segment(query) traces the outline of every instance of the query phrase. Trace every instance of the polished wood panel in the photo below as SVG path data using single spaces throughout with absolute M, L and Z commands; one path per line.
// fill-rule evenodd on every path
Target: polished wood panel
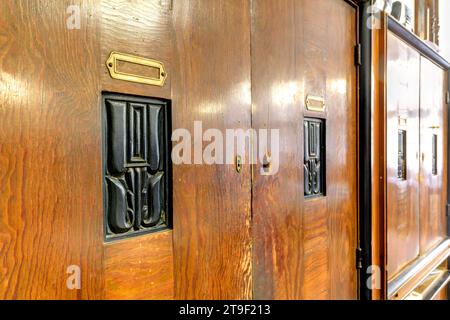
M 173 43 L 171 0 L 101 0 L 99 9 L 101 42 L 101 63 L 100 68 L 102 83 L 102 90 L 107 91 L 126 93 L 144 96 L 171 99 L 171 90 Z M 167 73 L 167 77 L 164 87 L 160 87 L 115 80 L 111 78 L 105 64 L 112 50 L 153 59 L 163 63 Z M 151 71 L 138 68 L 139 74 Z
M 447 90 L 447 73 L 428 59 L 422 57 L 421 62 L 421 84 L 420 93 L 421 97 L 420 108 L 420 140 L 421 155 L 420 178 L 420 253 L 424 254 L 431 248 L 441 241 L 446 235 L 446 205 L 447 183 L 447 111 L 445 99 L 445 93 Z M 432 171 L 432 136 L 437 134 L 437 173 L 435 176 Z
M 356 10 L 344 1 L 280 1 L 260 0 L 252 2 L 252 76 L 253 122 L 254 128 L 280 129 L 280 166 L 277 174 L 265 176 L 259 175 L 261 165 L 255 166 L 253 191 L 254 283 L 254 296 L 259 299 L 353 299 L 357 297 L 357 288 L 355 257 L 357 226 L 357 188 L 356 76 L 353 55 L 356 42 Z M 303 194 L 303 116 L 326 118 L 326 197 L 305 200 Z M 326 113 L 306 112 L 304 101 L 307 94 L 326 97 Z
M 175 297 L 195 299 L 248 299 L 252 297 L 252 252 L 250 232 L 251 218 L 251 168 L 247 161 L 239 175 L 233 165 L 178 165 L 173 167 L 174 183 L 173 191 L 174 205 L 174 253 Z M 176 59 L 173 65 L 172 91 L 173 95 L 173 129 L 185 128 L 193 132 L 194 121 L 202 121 L 203 130 L 214 128 L 221 130 L 241 128 L 246 130 L 251 127 L 250 58 L 250 12 L 249 1 L 234 0 L 222 1 L 183 0 L 173 2 L 173 13 L 176 48 Z
M 405 266 L 419 255 L 419 131 L 419 98 L 420 76 L 420 54 L 389 31 L 387 41 L 387 121 L 386 152 L 387 174 L 387 208 L 388 274 L 389 280 Z M 406 133 L 406 179 L 398 178 L 399 137 L 399 129 Z
M 0 112 L 5 123 L 0 128 L 1 146 L 1 180 L 2 196 L 0 200 L 1 213 L 0 248 L 2 255 L 0 297 L 11 298 L 65 299 L 98 298 L 173 298 L 173 284 L 172 232 L 148 236 L 118 243 L 103 244 L 103 208 L 102 204 L 100 92 L 109 91 L 165 98 L 171 97 L 170 75 L 173 44 L 169 2 L 156 0 L 146 1 L 94 1 L 84 0 L 79 2 L 81 9 L 81 30 L 66 28 L 67 9 L 71 1 L 5 1 L 1 3 L 2 50 L 0 54 L 2 87 Z M 109 76 L 105 63 L 110 51 L 121 51 L 156 59 L 163 62 L 169 75 L 164 87 L 160 88 L 114 80 Z M 66 283 L 68 276 L 66 270 L 69 265 L 81 266 L 81 290 L 67 290 Z
M 66 28 L 66 9 L 74 1 L 13 1 L 7 0 L 0 3 L 0 195 L 0 299 L 74 299 L 101 298 L 103 285 L 102 264 L 102 216 L 101 135 L 99 98 L 100 88 L 98 72 L 100 57 L 98 27 L 94 14 L 98 1 L 85 0 L 80 2 L 81 30 L 70 30 Z M 81 271 L 81 290 L 69 290 L 65 284 L 68 278 L 67 269 L 70 265 L 78 265 Z
M 124 240 L 111 244 L 105 245 L 105 297 L 108 299 L 127 299 L 138 300 L 161 299 L 173 299 L 174 292 L 173 271 L 172 236 L 172 232 L 165 231 L 158 233 Z
M 101 59 L 99 63 L 99 68 L 101 80 L 101 90 L 159 98 L 171 99 L 171 88 L 173 49 L 173 38 L 171 5 L 169 1 L 153 0 L 102 0 L 99 7 Z M 151 234 L 135 239 L 131 239 L 105 244 L 104 249 L 105 299 L 172 299 L 174 294 L 172 231 L 167 231 L 162 233 Z M 106 67 L 105 63 L 112 50 L 157 60 L 163 63 L 168 76 L 163 87 L 152 86 L 112 79 Z M 124 68 L 133 67 L 132 71 L 141 74 L 151 71 L 127 64 Z

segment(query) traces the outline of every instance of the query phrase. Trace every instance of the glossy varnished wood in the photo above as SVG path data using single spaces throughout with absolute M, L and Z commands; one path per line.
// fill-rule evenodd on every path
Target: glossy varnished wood
M 1 6 L 1 48 L 0 57 L 2 86 L 0 111 L 4 122 L 0 129 L 1 151 L 0 247 L 1 255 L 0 297 L 9 298 L 65 299 L 94 298 L 173 298 L 172 231 L 151 235 L 142 238 L 104 245 L 101 164 L 101 131 L 100 98 L 101 91 L 111 91 L 170 99 L 170 66 L 173 45 L 169 2 L 156 0 L 146 1 L 96 1 L 82 0 L 81 5 L 81 29 L 68 30 L 66 25 L 68 1 L 2 1 Z M 111 79 L 104 63 L 111 51 L 120 51 L 163 61 L 169 76 L 163 89 Z M 66 271 L 69 264 L 81 267 L 81 290 L 68 290 L 66 286 L 68 275 Z
M 250 223 L 251 215 L 251 177 L 250 166 L 247 161 L 239 175 L 233 165 L 178 165 L 173 167 L 174 185 L 173 189 L 174 207 L 174 255 L 175 297 L 197 299 L 247 299 L 252 297 L 252 283 Z M 174 29 L 176 46 L 176 59 L 173 65 L 172 91 L 173 97 L 173 129 L 185 128 L 193 133 L 194 121 L 202 121 L 203 130 L 214 128 L 221 130 L 240 128 L 247 129 L 251 127 L 250 60 L 250 14 L 249 1 L 234 0 L 228 1 L 212 1 L 185 0 L 173 2 Z
M 102 83 L 102 91 L 123 92 L 149 97 L 171 98 L 171 85 L 172 71 L 171 64 L 173 52 L 173 39 L 171 19 L 171 0 L 101 0 L 98 14 L 100 18 L 101 50 L 101 63 L 100 68 Z M 163 63 L 167 74 L 167 78 L 164 87 L 160 87 L 115 80 L 111 78 L 107 69 L 104 64 L 112 51 L 116 51 L 156 60 Z M 134 66 L 133 71 L 142 74 L 155 75 L 147 68 L 142 68 Z M 122 68 L 129 68 L 134 65 L 127 64 Z
M 101 298 L 103 285 L 102 266 L 102 214 L 101 137 L 99 98 L 100 86 L 98 71 L 100 58 L 98 28 L 95 16 L 97 1 L 81 0 L 81 30 L 70 30 L 66 28 L 66 9 L 73 1 L 0 1 L 0 194 L 0 299 L 54 299 Z M 81 271 L 81 290 L 67 290 L 67 269 L 71 265 L 78 265 Z
M 420 176 L 420 253 L 425 255 L 427 251 L 446 237 L 446 214 L 447 172 L 447 111 L 445 99 L 445 93 L 447 90 L 447 73 L 425 57 L 421 57 L 421 84 L 420 93 L 421 97 L 420 108 L 420 143 L 421 153 Z M 432 134 L 437 135 L 437 173 L 435 176 L 432 171 Z
M 172 232 L 165 231 L 158 233 L 120 241 L 116 243 L 110 243 L 105 246 L 105 296 L 109 299 L 129 299 L 138 300 L 161 299 L 173 299 L 174 290 L 173 271 Z
M 353 58 L 353 50 L 356 43 L 356 10 L 344 1 L 252 1 L 252 78 L 253 126 L 257 128 L 280 129 L 280 167 L 278 173 L 268 176 L 259 175 L 260 165 L 255 166 L 253 191 L 254 287 L 255 299 L 353 299 L 357 297 L 357 288 L 355 257 L 357 226 L 357 173 L 356 150 L 357 141 L 356 122 L 356 70 Z M 303 116 L 326 118 L 326 197 L 304 200 L 303 191 Z M 327 108 L 325 114 L 305 111 L 304 102 L 307 94 L 325 97 Z
M 419 131 L 420 54 L 389 31 L 387 38 L 387 94 L 386 98 L 387 122 L 386 150 L 387 172 L 387 207 L 388 277 L 391 278 L 406 265 L 419 255 Z M 398 178 L 398 138 L 399 130 L 403 130 L 406 134 L 406 179 Z
M 102 0 L 99 4 L 99 9 L 98 13 L 101 39 L 101 56 L 99 62 L 99 74 L 101 81 L 101 90 L 159 98 L 171 99 L 171 88 L 173 48 L 172 15 L 170 1 L 160 0 Z M 162 233 L 152 234 L 135 239 L 131 239 L 110 243 L 104 246 L 104 253 L 105 299 L 172 299 L 174 290 L 172 231 L 167 231 Z M 168 77 L 163 87 L 152 86 L 112 79 L 105 65 L 111 51 L 116 51 L 158 60 L 164 64 Z M 139 74 L 155 76 L 147 73 L 151 70 L 128 64 L 121 66 L 123 70 L 129 70 Z

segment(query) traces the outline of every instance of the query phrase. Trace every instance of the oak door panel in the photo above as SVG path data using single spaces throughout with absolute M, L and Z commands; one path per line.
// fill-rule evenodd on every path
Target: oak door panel
M 260 176 L 260 164 L 254 167 L 253 185 L 254 293 L 256 299 L 357 299 L 357 284 L 355 258 L 357 227 L 357 135 L 356 68 L 354 64 L 354 47 L 356 43 L 356 10 L 346 2 L 325 0 L 315 1 L 280 1 L 261 0 L 252 2 L 252 79 L 253 125 L 255 129 L 280 129 L 280 164 L 278 174 Z M 315 118 L 324 120 L 326 128 L 325 150 L 326 182 L 325 196 L 308 199 L 304 198 L 304 132 L 303 127 L 305 118 Z M 306 111 L 305 102 L 307 95 L 325 97 L 326 112 Z
M 45 299 L 132 298 L 172 298 L 173 294 L 172 232 L 168 231 L 105 245 L 103 231 L 101 117 L 100 95 L 103 90 L 162 98 L 171 98 L 170 75 L 162 88 L 114 80 L 109 76 L 105 63 L 110 51 L 130 53 L 163 61 L 169 74 L 172 50 L 172 30 L 168 2 L 156 0 L 146 1 L 97 1 L 83 0 L 74 4 L 70 1 L 2 1 L 0 5 L 1 43 L 0 61 L 2 81 L 0 114 L 3 123 L 0 130 L 1 154 L 0 245 L 1 257 L 0 298 Z M 80 266 L 82 287 L 78 290 L 68 290 L 66 283 L 68 266 Z M 68 9 L 70 5 L 80 5 L 80 29 L 67 29 Z
M 106 91 L 126 93 L 150 97 L 171 99 L 171 88 L 173 45 L 172 14 L 170 0 L 101 0 L 98 14 L 100 18 L 101 54 L 100 68 L 102 84 L 102 90 Z M 112 50 L 156 60 L 163 63 L 167 74 L 167 78 L 163 87 L 152 86 L 124 81 L 119 81 L 111 78 L 105 64 Z M 129 72 L 141 74 L 155 76 L 148 68 L 141 68 L 129 63 L 120 67 Z
M 251 217 L 251 167 L 246 161 L 239 175 L 233 164 L 193 165 L 187 164 L 175 165 L 173 169 L 174 183 L 173 189 L 174 209 L 174 255 L 175 297 L 179 299 L 248 299 L 252 297 L 252 253 L 250 233 Z M 172 82 L 173 104 L 173 129 L 185 128 L 193 133 L 194 121 L 202 121 L 203 131 L 214 127 L 224 133 L 226 129 L 251 128 L 250 57 L 250 12 L 249 1 L 234 0 L 224 1 L 181 0 L 173 2 L 173 12 L 176 53 Z M 193 136 L 191 142 L 194 149 Z
M 99 44 L 101 49 L 101 58 L 98 62 L 102 91 L 158 98 L 171 99 L 171 87 L 173 48 L 172 15 L 169 1 L 153 0 L 102 0 L 99 4 L 99 19 L 101 40 Z M 110 242 L 104 245 L 104 255 L 105 299 L 173 299 L 174 291 L 172 229 L 140 236 L 136 238 Z M 163 63 L 167 76 L 164 86 L 160 87 L 113 79 L 110 75 L 105 64 L 112 51 L 131 54 L 142 57 L 157 60 Z M 146 75 L 147 69 L 129 64 L 119 66 L 121 70 Z
M 0 1 L 0 195 L 0 299 L 76 299 L 101 298 L 103 291 L 102 256 L 102 224 L 101 129 L 99 99 L 100 83 L 97 71 L 100 59 L 98 24 L 95 16 L 97 1 L 84 0 L 80 2 L 80 30 L 66 28 L 67 9 L 74 1 L 7 1 Z M 78 266 L 81 273 L 81 290 L 69 290 L 66 284 L 69 266 Z
M 394 35 L 388 31 L 387 50 L 387 140 L 386 146 L 387 176 L 387 210 L 388 275 L 391 279 L 400 270 L 419 255 L 419 128 L 419 98 L 420 76 L 420 54 Z
M 421 98 L 420 107 L 420 143 L 421 152 L 420 175 L 420 253 L 424 254 L 446 236 L 446 218 L 445 214 L 447 183 L 447 113 L 444 94 L 447 90 L 447 73 L 429 60 L 423 57 L 421 59 L 421 83 L 420 94 Z
M 117 243 L 110 243 L 106 245 L 104 250 L 105 276 L 105 296 L 109 299 L 143 300 L 158 299 L 173 299 L 174 295 L 173 264 L 172 239 L 172 232 L 160 232 L 150 235 L 137 237 L 121 241 Z

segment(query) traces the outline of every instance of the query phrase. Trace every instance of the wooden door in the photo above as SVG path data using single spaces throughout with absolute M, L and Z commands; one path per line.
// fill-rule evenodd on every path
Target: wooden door
M 102 151 L 102 92 L 108 91 L 123 94 L 171 100 L 172 29 L 169 3 L 160 0 L 140 1 L 113 0 L 105 1 L 84 0 L 75 2 L 71 1 L 8 1 L 0 2 L 0 68 L 1 72 L 0 115 L 0 192 L 0 297 L 8 299 L 75 299 L 126 298 L 131 299 L 172 298 L 174 292 L 172 230 L 105 243 L 104 226 Z M 163 88 L 111 79 L 105 63 L 112 50 L 155 59 L 164 62 L 168 77 Z M 79 289 L 76 280 L 68 286 L 69 277 L 80 274 Z
M 446 218 L 447 170 L 447 114 L 445 96 L 447 89 L 447 73 L 425 57 L 421 57 L 420 119 L 420 147 L 421 151 L 420 174 L 420 253 L 424 254 L 430 249 L 446 237 Z
M 388 31 L 387 52 L 387 129 L 386 146 L 387 180 L 387 209 L 388 273 L 389 279 L 419 255 L 419 147 L 420 129 L 419 124 L 420 70 L 420 54 L 393 34 Z
M 104 184 L 102 154 L 109 146 L 102 146 L 102 136 L 111 132 L 108 115 L 102 115 L 102 97 L 106 92 L 127 96 L 111 100 L 130 99 L 135 102 L 148 98 L 164 102 L 172 112 L 172 127 L 193 130 L 194 121 L 202 121 L 204 129 L 249 129 L 251 124 L 250 63 L 250 1 L 81 0 L 71 7 L 72 1 L 19 1 L 7 0 L 0 3 L 0 66 L 1 70 L 0 145 L 0 297 L 32 299 L 169 299 L 173 298 L 242 299 L 252 298 L 250 221 L 251 167 L 247 162 L 239 174 L 233 165 L 182 165 L 173 167 L 173 229 L 124 238 L 121 234 L 108 238 L 103 199 Z M 164 64 L 167 79 L 162 87 L 114 79 L 110 75 L 105 62 L 113 51 L 156 60 Z M 69 290 L 67 283 L 71 266 L 79 267 L 82 287 Z M 135 64 L 119 64 L 123 71 L 140 74 L 148 71 Z M 102 117 L 106 117 L 106 134 L 102 128 Z
M 248 299 L 252 297 L 251 201 L 251 167 L 248 161 L 244 163 L 241 172 L 237 173 L 235 164 L 195 164 L 193 155 L 192 164 L 174 165 L 174 223 L 175 297 L 181 299 Z M 209 129 L 217 129 L 225 135 L 227 129 L 247 129 L 251 127 L 250 13 L 249 0 L 216 1 L 204 0 L 180 0 L 173 3 L 174 26 L 176 47 L 176 67 L 173 82 L 173 129 L 185 128 L 193 132 L 194 121 L 201 121 L 203 132 Z M 203 150 L 210 142 L 192 142 L 192 146 Z
M 357 275 L 355 255 L 357 243 L 357 89 L 354 50 L 356 43 L 357 10 L 346 1 L 326 0 L 288 0 L 284 1 L 258 0 L 252 2 L 252 80 L 253 126 L 257 129 L 280 129 L 279 171 L 272 175 L 260 175 L 260 164 L 254 169 L 253 202 L 253 251 L 254 297 L 259 299 L 357 299 Z M 306 197 L 305 182 L 305 128 L 318 128 L 311 121 L 320 121 L 323 149 L 320 161 L 323 168 L 323 187 L 315 197 Z M 325 112 L 307 111 L 306 102 L 308 96 L 313 99 L 323 98 L 325 102 Z
M 356 9 L 344 0 L 256 0 L 178 0 L 111 0 L 49 1 L 4 0 L 0 2 L 0 257 L 0 298 L 15 299 L 223 299 L 284 298 L 351 299 L 357 297 L 355 250 L 357 246 L 357 97 L 354 52 L 356 41 Z M 134 111 L 159 101 L 171 117 L 171 128 L 192 131 L 192 163 L 172 166 L 172 225 L 157 232 L 110 235 L 104 208 L 110 208 L 107 179 L 110 122 L 106 99 Z M 207 129 L 280 129 L 280 165 L 278 174 L 261 176 L 260 165 L 252 167 L 249 154 L 241 154 L 245 162 L 239 171 L 235 165 L 196 163 L 194 153 L 207 145 L 209 141 L 195 141 L 195 121 L 201 121 L 204 134 Z M 111 78 L 106 61 L 113 51 L 156 60 L 164 64 L 166 79 L 162 87 Z M 308 155 L 317 170 L 322 164 L 320 185 L 305 178 L 305 146 L 314 143 L 310 150 L 320 150 L 321 159 Z M 325 99 L 325 111 L 306 111 L 307 96 L 313 105 Z M 79 270 L 80 288 L 67 286 L 69 277 Z M 118 66 L 131 73 L 146 72 L 136 64 Z M 138 196 L 131 191 L 124 201 Z M 134 131 L 127 127 L 124 134 L 133 135 Z M 305 129 L 311 138 L 305 139 Z M 314 191 L 307 184 L 314 183 Z
M 101 86 L 98 72 L 100 56 L 95 20 L 83 12 L 80 29 L 70 32 L 66 27 L 66 10 L 69 5 L 68 1 L 1 1 L 0 6 L 0 73 L 0 162 L 0 280 L 0 299 L 53 299 L 100 298 L 102 294 L 103 273 L 102 268 L 102 247 L 101 160 L 99 96 Z M 67 268 L 73 264 L 81 268 L 82 290 L 69 290 L 66 285 Z M 85 6 L 94 6 L 95 1 L 86 1 Z

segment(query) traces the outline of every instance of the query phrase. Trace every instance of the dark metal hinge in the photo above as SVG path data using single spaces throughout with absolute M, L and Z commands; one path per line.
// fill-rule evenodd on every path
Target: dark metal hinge
M 356 251 L 356 268 L 358 269 L 362 269 L 363 267 L 363 252 L 361 248 L 357 248 Z
M 362 65 L 361 48 L 361 44 L 357 44 L 355 47 L 355 54 L 354 52 L 355 58 L 355 64 L 356 66 L 360 66 Z
M 450 204 L 447 204 L 446 207 L 446 216 L 449 217 L 450 217 Z

